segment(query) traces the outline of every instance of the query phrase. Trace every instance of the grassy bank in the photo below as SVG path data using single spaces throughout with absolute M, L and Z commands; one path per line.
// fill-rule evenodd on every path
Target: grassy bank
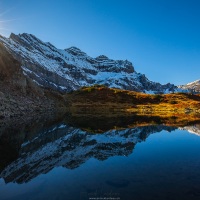
M 180 93 L 168 94 L 158 94 L 154 95 L 141 93 L 130 91 L 117 89 L 113 89 L 102 86 L 94 86 L 90 87 L 84 87 L 80 90 L 69 93 L 65 96 L 67 100 L 70 111 L 75 115 L 86 114 L 111 115 L 129 115 L 134 113 L 138 115 L 152 115 L 165 116 L 184 115 L 188 116 L 189 113 L 192 116 L 200 114 L 200 96 L 191 94 Z

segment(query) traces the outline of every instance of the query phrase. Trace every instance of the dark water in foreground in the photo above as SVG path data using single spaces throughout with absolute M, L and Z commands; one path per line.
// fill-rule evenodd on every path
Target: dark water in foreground
M 93 131 L 77 128 L 64 121 L 42 126 L 21 127 L 21 129 L 5 131 L 0 135 L 0 200 L 7 200 L 41 200 L 39 199 L 57 200 L 116 199 L 130 200 L 133 199 L 139 200 L 148 199 L 183 199 L 200 199 L 200 125 L 194 125 L 186 126 L 183 128 L 173 127 L 169 127 L 162 125 L 151 125 L 141 126 L 116 130 L 106 130 L 102 133 L 92 133 Z

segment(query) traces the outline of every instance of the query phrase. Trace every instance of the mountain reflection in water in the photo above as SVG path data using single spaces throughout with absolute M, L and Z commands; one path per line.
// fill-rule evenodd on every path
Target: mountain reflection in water
M 195 125 L 192 123 L 188 122 L 181 127 L 173 126 L 167 126 L 163 124 L 157 124 L 155 123 L 160 122 L 158 117 L 125 117 L 108 119 L 106 118 L 88 118 L 67 116 L 63 119 L 46 121 L 42 123 L 42 120 L 30 125 L 26 124 L 18 126 L 1 127 L 0 150 L 1 150 L 0 157 L 0 177 L 4 179 L 5 183 L 9 183 L 11 182 L 21 184 L 29 182 L 41 174 L 47 174 L 53 169 L 61 166 L 68 169 L 75 169 L 80 167 L 85 163 L 92 158 L 103 161 L 115 156 L 128 156 L 134 153 L 134 149 L 137 144 L 147 139 L 151 134 L 163 131 L 171 132 L 177 129 L 187 130 L 198 135 L 200 134 L 200 125 Z M 107 180 L 106 183 L 114 188 L 127 187 L 129 186 L 130 180 L 123 180 L 118 181 L 112 180 Z

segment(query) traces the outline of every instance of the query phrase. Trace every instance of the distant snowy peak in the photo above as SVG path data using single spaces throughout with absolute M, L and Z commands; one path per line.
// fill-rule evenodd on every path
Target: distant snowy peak
M 196 80 L 196 81 L 191 82 L 185 85 L 189 86 L 194 85 L 199 85 L 200 84 L 200 80 Z
M 178 129 L 182 130 L 186 130 L 190 133 L 195 135 L 200 136 L 200 125 L 199 124 L 195 124 L 197 125 L 186 126 Z
M 191 82 L 185 85 L 183 85 L 177 86 L 180 88 L 184 90 L 186 90 L 193 93 L 200 93 L 200 80 L 196 80 L 196 81 Z
M 148 93 L 164 93 L 175 92 L 181 90 L 172 84 L 161 85 L 160 83 L 152 82 L 144 75 L 136 72 L 131 62 L 127 60 L 113 60 L 104 55 L 101 55 L 95 58 L 89 56 L 78 48 L 76 47 L 71 47 L 64 50 L 58 49 L 50 43 L 42 41 L 33 35 L 25 33 L 17 35 L 12 33 L 9 38 L 7 38 L 0 36 L 0 41 L 17 60 L 21 63 L 24 74 L 30 78 L 40 86 L 53 89 L 54 90 L 64 91 L 64 92 L 78 89 L 83 86 L 89 86 L 95 84 L 103 84 L 109 87 L 131 90 Z

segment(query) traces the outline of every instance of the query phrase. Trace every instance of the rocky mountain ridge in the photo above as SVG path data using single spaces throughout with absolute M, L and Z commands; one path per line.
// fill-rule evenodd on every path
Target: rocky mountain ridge
M 75 47 L 71 47 L 63 50 L 57 48 L 50 43 L 42 41 L 33 35 L 25 33 L 17 35 L 12 33 L 9 38 L 0 37 L 0 41 L 14 57 L 14 58 L 20 62 L 24 74 L 40 86 L 63 92 L 66 92 L 78 89 L 83 86 L 88 86 L 96 84 L 103 84 L 109 87 L 124 89 L 147 93 L 167 93 L 180 91 L 181 89 L 174 85 L 169 83 L 164 85 L 151 81 L 143 74 L 137 73 L 134 68 L 132 63 L 126 60 L 114 60 L 102 55 L 95 58 L 90 57 L 86 53 Z

